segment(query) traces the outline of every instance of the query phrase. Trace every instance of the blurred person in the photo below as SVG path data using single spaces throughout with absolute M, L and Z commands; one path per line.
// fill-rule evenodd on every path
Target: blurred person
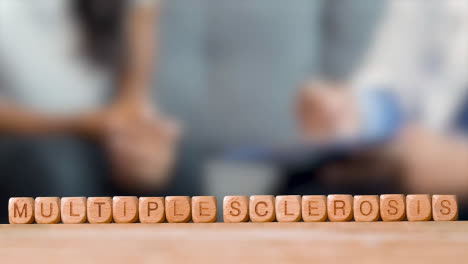
M 456 193 L 463 196 L 468 195 L 468 15 L 468 2 L 463 0 L 433 1 L 406 1 L 390 0 L 381 27 L 378 31 L 373 45 L 361 66 L 348 81 L 335 82 L 331 81 L 314 81 L 306 82 L 298 97 L 297 114 L 305 136 L 309 141 L 325 143 L 351 141 L 369 141 L 380 142 L 382 147 L 371 153 L 374 157 L 381 156 L 396 160 L 401 167 L 403 175 L 401 184 L 407 192 L 420 193 Z M 349 164 L 337 164 L 328 172 L 352 180 Z
M 173 0 L 165 2 L 161 22 L 162 33 L 155 48 L 161 49 L 157 72 L 158 100 L 164 108 L 181 116 L 190 129 L 189 149 L 181 154 L 190 153 L 192 163 L 198 163 L 211 153 L 226 147 L 256 142 L 273 143 L 285 140 L 296 134 L 291 108 L 297 84 L 308 75 L 321 72 L 331 60 L 336 51 L 345 48 L 352 51 L 343 54 L 341 61 L 333 62 L 338 65 L 355 61 L 372 28 L 372 22 L 378 15 L 376 1 L 315 1 L 299 0 L 287 5 L 281 0 L 257 0 L 248 5 L 239 2 L 214 0 L 204 1 Z M 149 146 L 143 143 L 133 144 L 139 137 L 133 135 L 131 128 L 142 128 L 118 119 L 132 119 L 150 112 L 150 120 L 159 118 L 156 123 L 169 126 L 161 116 L 153 117 L 154 106 L 148 106 L 149 66 L 152 52 L 151 35 L 160 27 L 149 22 L 154 17 L 158 18 L 159 7 L 147 8 L 156 5 L 151 1 L 33 1 L 11 1 L 2 1 L 1 53 L 2 79 L 2 133 L 12 135 L 33 135 L 34 140 L 41 136 L 79 134 L 107 142 L 133 142 L 127 148 Z M 137 170 L 144 166 L 120 159 L 114 166 L 131 165 L 132 170 Z M 130 140 L 109 140 L 109 134 L 132 138 Z M 186 174 L 199 174 L 191 166 Z M 122 127 L 126 127 L 123 133 L 110 133 Z M 351 28 L 355 28 L 355 34 L 346 33 Z M 116 149 L 120 144 L 115 144 L 107 149 Z M 112 156 L 120 157 L 121 150 Z
M 2 180 L 2 196 L 23 196 L 100 195 L 116 192 L 154 191 L 167 185 L 170 170 L 173 165 L 180 130 L 175 122 L 159 112 L 151 100 L 151 77 L 155 52 L 154 39 L 155 35 L 154 24 L 159 15 L 160 3 L 156 0 L 75 0 L 71 1 L 55 0 L 6 0 L 0 2 L 0 144 L 0 173 Z M 102 159 L 95 147 L 89 147 L 82 139 L 98 143 L 104 147 L 106 154 Z M 109 162 L 111 172 L 93 169 Z

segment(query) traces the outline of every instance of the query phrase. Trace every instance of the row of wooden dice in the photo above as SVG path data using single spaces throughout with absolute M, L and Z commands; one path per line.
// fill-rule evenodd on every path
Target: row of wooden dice
M 458 219 L 458 205 L 455 195 L 413 195 L 392 194 L 388 195 L 365 195 L 361 196 L 343 195 L 313 195 L 301 196 L 297 195 L 275 196 L 270 195 L 238 196 L 225 196 L 223 203 L 223 212 L 224 222 L 232 223 L 241 222 L 296 222 L 300 221 L 309 222 L 322 222 L 328 220 L 332 222 L 342 222 L 354 220 L 358 222 L 385 221 L 431 221 L 453 221 Z M 66 224 L 91 223 L 133 223 L 137 222 L 144 223 L 186 223 L 192 221 L 196 223 L 212 223 L 217 221 L 217 202 L 215 196 L 201 196 L 191 197 L 185 196 L 151 197 L 117 196 L 112 198 L 108 197 L 39 197 L 35 199 L 28 197 L 11 198 L 9 202 L 9 220 L 11 224 L 56 224 L 61 222 Z

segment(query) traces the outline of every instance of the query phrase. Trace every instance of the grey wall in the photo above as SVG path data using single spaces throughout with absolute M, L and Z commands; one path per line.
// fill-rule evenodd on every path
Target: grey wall
M 361 0 L 295 0 L 291 1 L 273 0 L 234 1 L 230 0 L 171 0 L 165 2 L 162 22 L 161 51 L 157 74 L 157 97 L 167 110 L 185 120 L 192 137 L 202 140 L 214 147 L 256 142 L 268 143 L 288 140 L 295 136 L 294 120 L 291 115 L 293 100 L 298 84 L 311 75 L 324 75 L 334 78 L 344 78 L 352 71 L 364 52 L 383 8 L 385 1 Z

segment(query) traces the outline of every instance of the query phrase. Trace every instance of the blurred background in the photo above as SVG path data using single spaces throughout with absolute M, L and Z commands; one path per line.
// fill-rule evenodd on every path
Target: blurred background
M 220 205 L 224 195 L 281 194 L 320 194 L 447 193 L 459 195 L 462 219 L 466 218 L 466 196 L 468 189 L 468 2 L 464 0 L 312 0 L 283 1 L 279 0 L 0 0 L 0 203 L 5 205 L 5 210 L 0 210 L 0 222 L 7 223 L 6 205 L 9 197 L 65 196 L 117 196 L 216 195 Z

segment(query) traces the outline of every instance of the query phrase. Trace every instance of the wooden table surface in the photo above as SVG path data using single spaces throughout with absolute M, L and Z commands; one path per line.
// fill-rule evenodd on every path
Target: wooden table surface
M 334 223 L 276 223 L 256 224 L 252 223 L 236 224 L 165 224 L 147 225 L 143 224 L 71 225 L 0 225 L 0 263 L 62 263 L 234 263 L 446 263 L 468 263 L 468 222 L 414 222 Z

